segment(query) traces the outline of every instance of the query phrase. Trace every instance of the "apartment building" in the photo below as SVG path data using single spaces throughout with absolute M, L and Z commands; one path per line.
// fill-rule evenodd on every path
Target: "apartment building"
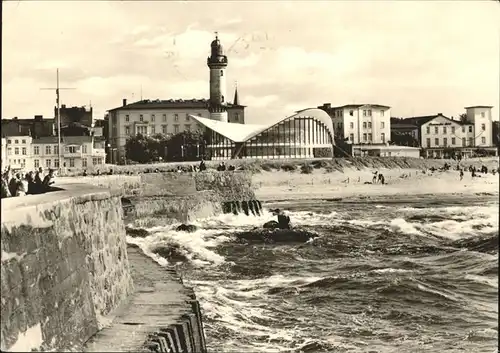
M 31 152 L 32 138 L 31 136 L 10 136 L 5 139 L 5 166 L 9 165 L 13 170 L 22 169 L 29 169 L 33 168 L 32 156 Z M 2 165 L 3 163 L 3 151 L 2 153 Z M 3 142 L 2 140 L 2 149 L 4 149 Z
M 93 136 L 64 136 L 61 142 L 61 158 L 62 168 L 69 169 L 90 169 L 97 168 L 105 163 L 105 144 L 104 140 L 94 138 Z M 33 168 L 41 167 L 58 169 L 60 167 L 59 162 L 59 149 L 57 137 L 50 136 L 33 140 L 32 147 Z
M 128 138 L 137 134 L 148 135 L 160 134 L 171 135 L 187 131 L 199 131 L 205 128 L 189 117 L 189 115 L 193 115 L 206 118 L 210 118 L 209 105 L 209 101 L 205 99 L 180 100 L 145 100 L 129 104 L 124 99 L 121 107 L 109 110 L 108 127 L 110 149 L 116 152 L 115 156 L 112 160 L 119 161 L 123 161 L 125 154 L 125 145 Z M 227 103 L 228 122 L 244 124 L 244 106 L 236 104 Z
M 473 155 L 474 151 L 479 148 L 496 153 L 496 149 L 493 148 L 492 130 L 491 111 L 491 107 L 484 107 L 471 107 L 465 108 L 466 112 L 465 119 L 459 120 L 455 120 L 447 117 L 440 113 L 433 115 L 394 120 L 391 127 L 393 135 L 402 133 L 406 130 L 418 143 L 419 147 L 424 148 L 424 156 L 428 158 L 438 158 L 447 157 L 451 150 L 459 151 L 463 157 L 469 157 Z
M 352 104 L 334 107 L 329 103 L 325 103 L 318 107 L 328 113 L 332 119 L 335 131 L 335 137 L 337 146 L 350 145 L 350 152 L 354 155 L 360 155 L 367 154 L 371 146 L 380 146 L 382 150 L 387 144 L 390 138 L 390 127 L 391 107 L 377 104 Z

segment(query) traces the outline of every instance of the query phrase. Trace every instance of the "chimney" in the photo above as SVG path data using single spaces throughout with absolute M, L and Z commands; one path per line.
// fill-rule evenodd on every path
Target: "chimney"
M 127 99 L 123 99 L 123 106 L 126 106 L 127 104 Z
M 437 113 L 438 116 L 442 116 L 444 114 L 440 113 Z
M 61 108 L 64 109 L 66 108 L 66 105 L 64 104 L 62 104 Z

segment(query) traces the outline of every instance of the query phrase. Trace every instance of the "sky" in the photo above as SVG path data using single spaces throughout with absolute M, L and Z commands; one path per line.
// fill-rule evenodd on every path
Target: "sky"
M 54 116 L 55 91 L 39 89 L 56 87 L 56 68 L 60 69 L 60 87 L 75 88 L 61 91 L 61 103 L 70 106 L 92 105 L 95 118 L 103 118 L 107 110 L 120 106 L 123 98 L 133 101 L 143 99 L 207 98 L 209 94 L 209 73 L 206 60 L 216 30 L 228 56 L 227 91 L 231 101 L 237 81 L 240 103 L 247 106 L 245 115 L 247 123 L 261 123 L 290 115 L 299 109 L 314 107 L 328 102 L 334 105 L 370 103 L 392 106 L 391 116 L 415 116 L 442 113 L 448 116 L 459 116 L 467 105 L 492 105 L 494 120 L 498 120 L 500 100 L 500 3 L 496 1 L 333 1 L 186 1 L 178 2 L 156 1 L 3 1 L 2 22 L 2 118 L 29 118 L 41 114 L 49 118 Z

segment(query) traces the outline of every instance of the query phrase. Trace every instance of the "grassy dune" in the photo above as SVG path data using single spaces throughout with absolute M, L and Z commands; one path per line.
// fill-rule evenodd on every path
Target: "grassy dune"
M 227 166 L 232 165 L 241 170 L 246 170 L 256 173 L 263 171 L 281 171 L 309 173 L 316 169 L 321 169 L 328 173 L 337 171 L 342 173 L 346 169 L 362 170 L 367 168 L 372 169 L 413 169 L 440 168 L 446 163 L 450 164 L 453 168 L 457 165 L 457 161 L 442 159 L 426 159 L 403 157 L 364 157 L 360 158 L 309 159 L 255 160 L 235 160 L 225 161 Z M 186 170 L 190 165 L 199 165 L 199 162 L 180 162 L 178 163 L 163 163 L 128 165 L 106 165 L 99 169 L 101 173 L 107 173 L 111 168 L 114 174 L 140 174 L 148 171 L 151 172 L 157 169 L 161 172 L 173 172 L 177 170 L 178 166 Z M 460 164 L 467 167 L 471 165 L 478 167 L 485 165 L 490 169 L 499 167 L 498 158 L 494 157 L 488 157 L 463 160 Z M 207 169 L 215 169 L 220 161 L 206 161 Z M 66 176 L 74 176 L 81 175 L 82 170 L 73 170 L 63 174 Z

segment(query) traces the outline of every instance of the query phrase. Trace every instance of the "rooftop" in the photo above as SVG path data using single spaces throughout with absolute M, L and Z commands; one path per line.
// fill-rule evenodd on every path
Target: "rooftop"
M 489 106 L 483 105 L 485 106 L 479 105 L 477 106 L 472 106 L 466 107 L 463 109 L 478 108 L 493 108 L 493 106 Z
M 412 117 L 401 119 L 397 122 L 392 119 L 391 120 L 391 126 L 396 125 L 400 126 L 402 124 L 409 125 L 420 126 L 438 117 L 441 117 L 460 125 L 472 125 L 469 123 L 463 122 L 459 120 L 454 120 L 447 117 L 440 113 L 438 113 L 433 115 L 423 116 Z
M 121 106 L 116 108 L 110 109 L 109 111 L 125 110 L 138 109 L 150 109 L 181 108 L 204 109 L 208 108 L 209 100 L 207 99 L 193 99 L 195 98 L 186 100 L 182 99 L 174 99 L 162 100 L 158 99 L 154 100 L 145 100 L 139 101 Z M 240 105 L 236 105 L 228 102 L 226 105 L 229 109 L 234 108 L 243 108 L 246 106 Z
M 364 104 L 350 104 L 339 106 L 333 106 L 332 107 L 330 103 L 326 103 L 321 106 L 317 107 L 320 109 L 333 109 L 350 108 L 354 108 L 356 109 L 362 107 L 377 107 L 381 108 L 390 109 L 391 107 L 383 105 L 377 104 L 372 104 L 368 103 Z

